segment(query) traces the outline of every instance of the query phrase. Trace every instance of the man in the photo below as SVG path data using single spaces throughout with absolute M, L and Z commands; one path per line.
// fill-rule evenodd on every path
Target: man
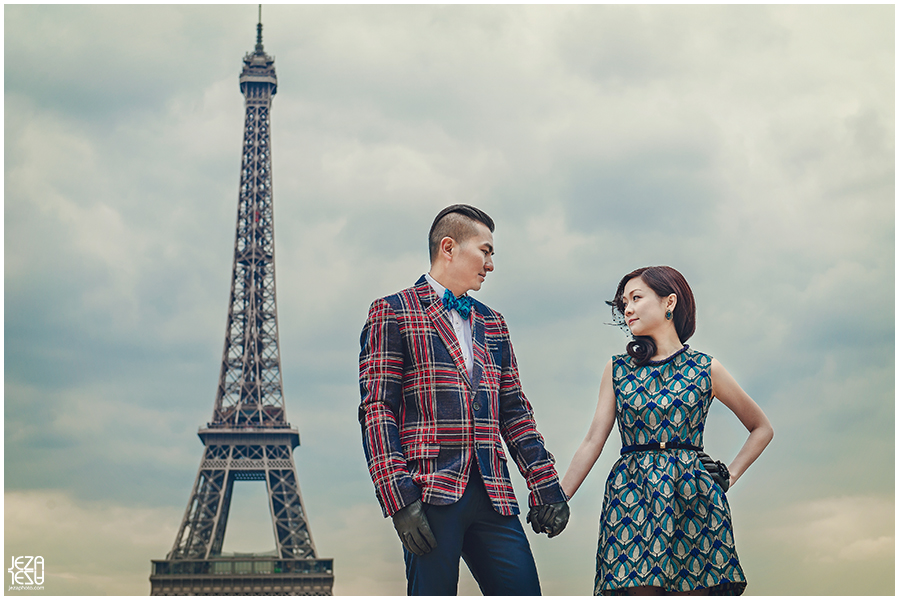
M 480 287 L 493 268 L 493 220 L 481 210 L 467 205 L 451 205 L 437 215 L 428 234 L 432 268 L 412 287 L 372 303 L 361 337 L 359 418 L 368 467 L 385 516 L 391 516 L 404 548 L 409 595 L 456 595 L 460 557 L 464 558 L 484 595 L 540 595 L 540 586 L 532 554 L 520 521 L 501 437 L 530 488 L 528 520 L 535 531 L 557 536 L 567 524 L 569 510 L 551 456 L 536 428 L 531 406 L 522 391 L 507 327 L 502 316 L 465 294 Z

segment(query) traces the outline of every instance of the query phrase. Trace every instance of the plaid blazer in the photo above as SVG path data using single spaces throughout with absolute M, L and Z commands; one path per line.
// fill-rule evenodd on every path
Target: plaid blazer
M 531 506 L 565 501 L 551 454 L 545 449 L 543 439 L 536 428 L 531 406 L 522 391 L 507 326 L 502 316 L 475 300 L 472 321 L 474 365 L 471 381 L 447 311 L 423 275 L 415 286 L 372 303 L 360 339 L 359 375 L 361 399 L 359 418 L 368 466 L 385 517 L 419 499 L 431 505 L 453 504 L 463 495 L 473 460 L 477 465 L 494 508 L 502 515 L 516 515 L 519 511 L 510 480 L 502 438 L 530 488 L 529 502 Z

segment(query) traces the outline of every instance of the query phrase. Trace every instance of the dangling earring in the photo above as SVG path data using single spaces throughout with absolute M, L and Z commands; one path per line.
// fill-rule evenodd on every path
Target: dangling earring
M 664 317 L 668 320 L 672 320 L 672 312 L 669 310 L 668 309 Z

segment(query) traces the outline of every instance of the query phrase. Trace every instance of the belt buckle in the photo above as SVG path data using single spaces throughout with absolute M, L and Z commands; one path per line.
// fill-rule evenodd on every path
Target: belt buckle
M 666 444 L 665 442 L 661 442 L 659 443 L 660 447 L 660 450 L 665 450 L 666 448 Z

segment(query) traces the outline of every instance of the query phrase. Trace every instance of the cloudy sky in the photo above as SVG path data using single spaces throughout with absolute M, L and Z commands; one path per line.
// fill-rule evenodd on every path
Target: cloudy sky
M 358 338 L 370 301 L 410 285 L 427 269 L 426 233 L 435 213 L 454 201 L 476 204 L 496 220 L 496 268 L 477 297 L 506 315 L 529 397 L 548 446 L 564 471 L 588 427 L 603 366 L 627 342 L 604 306 L 622 275 L 639 266 L 668 263 L 684 273 L 698 298 L 698 327 L 691 346 L 716 356 L 767 412 L 777 434 L 766 452 L 729 494 L 749 594 L 890 594 L 894 593 L 894 6 L 273 6 L 263 7 L 265 49 L 275 57 L 279 85 L 272 112 L 279 321 L 287 414 L 304 442 L 294 455 L 319 555 L 334 558 L 337 595 L 404 594 L 401 548 L 389 520 L 382 519 L 365 466 L 356 419 Z M 147 594 L 151 559 L 163 559 L 173 544 L 202 453 L 196 431 L 211 415 L 227 313 L 242 134 L 241 58 L 255 45 L 256 6 L 10 6 L 4 8 L 5 555 L 43 555 L 46 565 L 45 592 L 61 594 Z M 574 500 L 569 528 L 557 539 L 530 537 L 545 594 L 590 594 L 603 483 L 620 445 L 617 432 Z M 261 483 L 238 483 L 225 547 L 233 551 L 264 551 L 275 547 Z M 738 420 L 718 402 L 710 414 L 706 446 L 711 455 L 730 462 L 746 437 Z M 478 592 L 466 574 L 460 592 Z M 520 501 L 528 491 L 514 473 Z

